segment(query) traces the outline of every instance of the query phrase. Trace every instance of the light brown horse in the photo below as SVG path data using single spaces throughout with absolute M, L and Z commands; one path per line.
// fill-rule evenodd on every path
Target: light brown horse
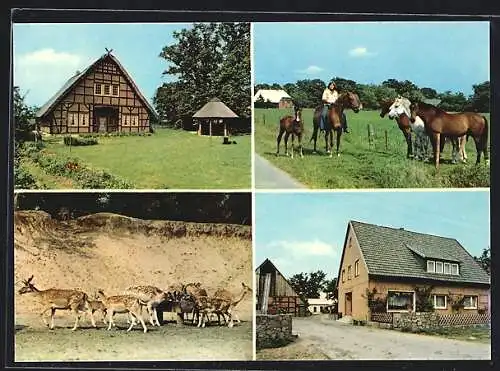
M 488 123 L 487 118 L 477 113 L 467 112 L 451 114 L 439 108 L 429 104 L 421 102 L 415 102 L 410 105 L 411 119 L 413 123 L 418 115 L 423 120 L 426 130 L 431 139 L 433 147 L 434 157 L 436 169 L 439 169 L 439 159 L 441 143 L 441 135 L 457 138 L 467 134 L 467 137 L 472 136 L 475 142 L 477 154 L 476 164 L 480 163 L 481 153 L 482 152 L 487 163 L 489 162 L 489 158 L 487 149 L 488 145 Z
M 413 156 L 412 139 L 410 121 L 407 115 L 401 115 L 396 118 L 396 122 L 399 128 L 403 134 L 407 143 L 407 158 L 411 158 Z M 380 117 L 383 118 L 389 113 L 391 107 L 395 100 L 386 100 L 379 103 L 380 109 L 381 107 Z
M 336 102 L 331 105 L 328 112 L 328 121 L 325 125 L 325 145 L 326 151 L 332 158 L 333 138 L 333 131 L 336 131 L 336 150 L 337 156 L 340 156 L 339 150 L 340 140 L 342 133 L 342 120 L 345 120 L 344 110 L 350 108 L 357 114 L 361 108 L 362 110 L 362 105 L 358 95 L 352 92 L 343 92 L 338 98 Z M 317 140 L 323 106 L 317 106 L 314 112 L 313 121 L 313 133 L 309 142 L 314 141 L 314 153 L 316 150 Z
M 303 157 L 302 139 L 304 128 L 302 117 L 302 110 L 298 105 L 294 105 L 294 116 L 288 115 L 281 118 L 280 121 L 279 132 L 277 138 L 277 149 L 276 156 L 279 156 L 279 150 L 280 144 L 283 134 L 285 134 L 285 155 L 288 155 L 288 149 L 287 145 L 289 136 L 291 135 L 291 158 L 295 157 L 294 156 L 294 137 L 297 136 L 298 140 L 300 157 Z

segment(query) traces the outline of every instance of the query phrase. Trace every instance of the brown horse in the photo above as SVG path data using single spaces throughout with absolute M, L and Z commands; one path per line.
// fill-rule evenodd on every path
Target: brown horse
M 467 139 L 471 135 L 474 139 L 477 153 L 476 164 L 480 163 L 481 152 L 483 152 L 487 164 L 489 158 L 487 149 L 488 135 L 488 123 L 487 118 L 477 113 L 467 112 L 451 114 L 439 108 L 432 105 L 421 102 L 415 102 L 410 105 L 411 117 L 410 119 L 413 123 L 418 115 L 423 121 L 427 132 L 430 137 L 433 148 L 436 169 L 439 169 L 439 158 L 441 146 L 441 135 L 449 137 L 456 138 L 466 135 Z M 455 141 L 452 142 L 455 148 Z
M 325 125 L 325 145 L 326 151 L 332 158 L 333 138 L 333 131 L 336 131 L 336 150 L 337 156 L 340 156 L 339 150 L 340 140 L 342 133 L 342 120 L 345 120 L 344 109 L 351 109 L 357 114 L 362 107 L 362 105 L 358 96 L 358 95 L 352 92 L 343 92 L 338 98 L 336 102 L 331 105 L 328 112 L 328 121 Z M 313 121 L 313 133 L 309 142 L 314 141 L 314 152 L 316 152 L 317 140 L 322 110 L 323 106 L 317 106 L 314 112 Z
M 299 149 L 300 157 L 303 157 L 302 140 L 302 136 L 304 131 L 304 127 L 302 117 L 302 109 L 298 105 L 294 105 L 294 116 L 288 115 L 281 118 L 280 121 L 279 132 L 277 138 L 277 149 L 276 156 L 279 156 L 279 150 L 280 144 L 283 134 L 285 134 L 285 155 L 288 155 L 288 149 L 287 145 L 289 136 L 291 135 L 292 142 L 291 145 L 291 158 L 295 157 L 294 156 L 294 137 L 297 136 L 299 145 Z

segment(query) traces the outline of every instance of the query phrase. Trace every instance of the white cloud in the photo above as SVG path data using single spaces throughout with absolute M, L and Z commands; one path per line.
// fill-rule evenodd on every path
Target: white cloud
M 375 55 L 375 53 L 368 51 L 369 50 L 365 47 L 357 47 L 352 49 L 347 53 L 352 57 L 367 57 Z
M 298 70 L 297 72 L 303 74 L 311 75 L 315 75 L 323 71 L 323 68 L 319 67 L 315 65 L 311 65 L 306 68 L 302 70 Z
M 78 70 L 84 69 L 90 62 L 90 60 L 79 55 L 66 52 L 60 52 L 47 48 L 19 55 L 15 55 L 14 60 L 14 85 L 20 86 L 23 91 L 29 91 L 28 99 L 30 104 L 42 105 Z
M 295 257 L 314 256 L 336 256 L 337 254 L 335 248 L 331 245 L 322 241 L 317 239 L 309 241 L 275 241 L 270 243 L 270 247 L 280 247 Z

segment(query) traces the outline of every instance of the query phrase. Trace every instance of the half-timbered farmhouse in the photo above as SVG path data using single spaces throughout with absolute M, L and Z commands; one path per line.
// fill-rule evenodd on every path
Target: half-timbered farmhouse
M 84 70 L 75 74 L 61 88 L 36 114 L 38 127 L 44 132 L 53 133 L 87 133 L 94 132 L 103 133 L 119 131 L 134 132 L 149 131 L 152 117 L 157 115 L 154 110 L 117 58 L 108 51 Z

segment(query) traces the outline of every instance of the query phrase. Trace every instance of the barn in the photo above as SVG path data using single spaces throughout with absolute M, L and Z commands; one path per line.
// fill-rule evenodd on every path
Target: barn
M 299 296 L 294 290 L 288 281 L 279 271 L 273 263 L 267 258 L 256 270 L 256 280 L 257 284 L 256 288 L 257 302 L 257 312 L 264 314 L 282 314 L 287 313 L 296 316 L 305 316 L 307 309 L 305 304 Z
M 260 100 L 265 102 L 274 108 L 278 108 L 280 109 L 285 108 L 289 108 L 293 107 L 293 100 L 291 96 L 284 90 L 280 89 L 260 89 L 254 96 L 253 100 L 254 104 Z
M 82 71 L 77 71 L 74 76 L 70 77 L 60 90 L 41 107 L 36 114 L 37 127 L 44 132 L 53 134 L 64 133 L 106 133 L 119 131 L 130 132 L 141 132 L 150 130 L 152 117 L 157 118 L 157 115 L 134 81 L 111 51 L 106 50 L 106 53 Z

